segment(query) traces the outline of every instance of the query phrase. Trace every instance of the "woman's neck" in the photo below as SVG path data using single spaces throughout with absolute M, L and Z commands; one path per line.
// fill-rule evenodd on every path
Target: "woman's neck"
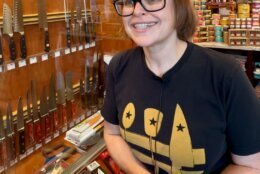
M 156 46 L 146 47 L 144 48 L 145 60 L 148 67 L 153 73 L 159 77 L 161 77 L 178 62 L 180 58 L 181 58 L 187 47 L 187 43 L 178 39 L 167 44 L 157 44 Z

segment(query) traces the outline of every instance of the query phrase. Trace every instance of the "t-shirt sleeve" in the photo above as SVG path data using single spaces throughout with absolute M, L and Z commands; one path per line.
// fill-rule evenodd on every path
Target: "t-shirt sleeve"
M 255 92 L 246 75 L 238 65 L 233 72 L 231 78 L 226 82 L 225 91 L 226 89 L 225 100 L 225 104 L 227 115 L 227 138 L 231 148 L 231 152 L 237 155 L 248 155 L 256 153 L 260 151 L 260 101 L 257 97 Z
M 108 67 L 105 76 L 106 74 L 106 79 L 105 83 L 106 89 L 106 93 L 104 101 L 104 104 L 101 110 L 101 114 L 107 122 L 117 125 L 119 124 L 119 121 L 117 117 L 118 113 L 115 100 L 115 79 L 113 71 L 114 73 L 115 71 L 115 56 L 111 61 Z

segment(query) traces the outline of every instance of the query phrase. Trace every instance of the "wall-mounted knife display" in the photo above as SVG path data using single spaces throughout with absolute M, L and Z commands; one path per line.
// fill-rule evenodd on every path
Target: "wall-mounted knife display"
M 34 135 L 35 141 L 36 141 L 36 145 L 38 144 L 39 146 L 42 142 L 42 136 L 41 121 L 39 116 L 37 100 L 36 88 L 36 84 L 35 80 L 32 80 L 31 83 L 31 96 L 32 96 L 33 118 Z
M 77 26 L 77 34 L 79 39 L 79 43 L 82 44 L 82 12 L 80 0 L 76 0 L 76 10 Z
M 27 153 L 28 154 L 32 153 L 34 149 L 33 150 L 35 143 L 34 132 L 33 125 L 33 121 L 31 109 L 31 97 L 30 93 L 31 94 L 29 90 L 28 89 L 26 97 L 27 105 L 27 118 L 25 122 L 25 141 Z
M 65 132 L 67 130 L 68 126 L 68 120 L 66 108 L 66 104 L 65 87 L 64 77 L 62 73 L 63 72 L 57 72 L 57 79 L 56 77 L 57 83 L 57 101 L 58 115 L 60 119 L 61 117 L 62 123 L 62 132 Z
M 6 169 L 7 165 L 7 154 L 6 143 L 6 139 L 4 125 L 3 116 L 1 110 L 0 111 L 0 173 Z
M 66 85 L 67 101 L 67 108 L 68 112 L 67 113 L 69 114 L 67 114 L 69 118 L 72 118 L 68 121 L 73 124 L 74 124 L 77 118 L 76 113 L 76 105 L 74 96 L 73 92 L 73 88 L 72 77 L 73 76 L 72 71 L 68 71 L 67 73 L 66 71 L 65 77 L 66 81 Z
M 46 1 L 44 0 L 38 0 L 38 9 L 39 23 L 39 27 L 43 29 L 44 29 L 44 47 L 45 45 L 44 50 L 45 52 L 49 52 L 50 50 L 49 33 L 48 28 L 48 24 L 46 12 Z
M 3 54 L 2 41 L 2 31 L 0 27 L 0 65 L 2 65 L 4 61 Z
M 16 157 L 16 145 L 15 140 L 14 129 L 13 116 L 11 106 L 9 103 L 7 107 L 6 125 L 6 136 L 7 154 L 7 160 L 8 166 L 11 166 L 15 164 L 17 160 Z
M 85 41 L 86 43 L 90 43 L 90 35 L 89 26 L 87 25 L 89 25 L 88 21 L 87 10 L 86 4 L 86 0 L 84 0 L 84 21 L 85 27 L 84 25 L 85 31 Z
M 21 58 L 25 59 L 27 56 L 27 52 L 25 39 L 24 28 L 23 17 L 22 0 L 14 0 L 14 15 L 13 20 L 14 18 L 14 32 L 19 32 L 21 36 L 20 40 L 20 44 Z
M 66 29 L 66 44 L 69 49 L 71 46 L 71 42 L 70 27 L 70 23 L 68 15 L 68 0 L 64 0 L 64 13 L 65 17 Z
M 49 115 L 48 104 L 46 91 L 46 87 L 45 89 L 44 87 L 40 98 L 40 112 L 41 120 L 42 130 L 42 134 L 45 139 L 45 143 L 49 142 L 51 139 L 51 120 Z
M 13 35 L 12 20 L 13 22 L 12 17 L 12 12 L 9 6 L 5 3 L 3 5 L 3 34 L 5 34 L 9 36 L 9 46 L 10 58 L 13 62 L 16 58 L 16 53 L 15 44 L 13 36 L 14 34 Z
M 49 114 L 51 122 L 51 130 L 54 135 L 54 138 L 58 136 L 59 134 L 60 122 L 61 124 L 59 117 L 57 113 L 56 96 L 55 83 L 55 79 L 53 74 L 50 79 L 49 88 Z
M 17 115 L 17 126 L 18 142 L 18 152 L 17 150 L 18 154 L 16 155 L 21 155 L 25 154 L 26 150 L 25 143 L 25 134 L 24 117 L 23 106 L 22 102 L 22 98 L 20 97 L 18 102 Z

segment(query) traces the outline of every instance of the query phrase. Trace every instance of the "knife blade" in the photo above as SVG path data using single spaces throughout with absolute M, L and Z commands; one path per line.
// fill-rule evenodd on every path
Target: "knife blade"
M 65 87 L 64 78 L 62 72 L 57 72 L 57 94 L 58 94 L 57 98 L 58 114 L 62 121 L 62 125 L 66 127 L 68 126 L 67 123 L 68 125 L 68 120 L 66 110 L 66 102 L 65 91 Z
M 5 3 L 3 3 L 3 34 L 7 34 L 9 37 L 9 46 L 10 58 L 13 62 L 16 58 L 16 53 L 15 44 L 13 36 L 12 21 L 12 13 L 10 7 Z
M 4 61 L 3 57 L 3 53 L 2 42 L 2 31 L 0 27 L 0 65 L 2 65 Z
M 13 118 L 11 106 L 9 103 L 7 107 L 6 125 L 6 136 L 7 152 L 8 155 L 7 156 L 8 160 L 7 160 L 9 164 L 11 164 L 13 160 L 14 162 L 16 158 L 16 148 L 14 132 Z
M 71 18 L 71 24 L 72 30 L 71 41 L 74 45 L 76 42 L 76 36 L 75 38 L 76 34 L 76 25 L 74 12 L 74 8 L 72 6 L 70 14 Z
M 43 137 L 47 137 L 46 138 L 50 136 L 51 134 L 51 120 L 49 115 L 48 104 L 46 90 L 46 88 L 43 88 L 42 94 L 40 100 L 40 113 L 42 120 L 41 118 L 42 122 L 42 131 Z
M 42 142 L 42 132 L 40 120 L 39 115 L 37 101 L 36 87 L 36 83 L 35 80 L 31 80 L 31 94 L 32 98 L 33 112 L 33 121 L 34 133 L 34 137 L 37 144 L 41 144 Z
M 90 72 L 89 63 L 88 59 L 86 59 L 85 68 L 84 79 L 85 77 L 85 89 L 84 87 L 86 96 L 87 107 L 88 109 L 92 109 L 93 107 L 93 92 L 92 94 L 93 86 L 93 76 L 92 76 L 91 76 Z M 93 71 L 93 68 L 92 69 Z M 93 72 L 92 74 L 93 75 Z
M 97 109 L 98 101 L 98 89 L 99 81 L 98 70 L 99 62 L 98 58 L 99 59 L 97 50 L 94 51 L 93 66 L 93 73 L 92 77 L 93 81 L 93 89 L 92 93 L 93 97 L 92 95 L 93 104 L 93 108 Z
M 57 112 L 56 97 L 55 82 L 54 75 L 52 75 L 50 79 L 49 88 L 49 113 L 51 121 L 51 131 L 54 133 L 58 131 L 59 130 L 59 126 L 60 122 Z
M 49 52 L 50 50 L 49 35 L 47 19 L 46 8 L 46 1 L 44 0 L 38 0 L 38 8 L 39 24 L 39 28 L 45 29 L 44 30 L 44 41 L 45 39 L 44 43 L 45 47 L 44 50 L 45 52 Z
M 24 114 L 23 109 L 22 98 L 20 97 L 18 102 L 17 115 L 17 129 L 18 137 L 19 153 L 20 155 L 24 154 L 26 150 L 25 147 L 25 135 L 24 118 Z
M 73 76 L 72 71 L 68 71 L 68 73 L 67 71 L 65 75 L 66 81 L 66 88 L 67 96 L 68 112 L 68 116 L 70 116 L 72 122 L 73 120 L 73 122 L 77 119 L 76 116 L 76 105 L 74 96 L 73 91 L 72 76 Z
M 86 43 L 90 43 L 90 36 L 88 24 L 87 10 L 86 7 L 86 0 L 82 1 L 84 2 L 84 17 L 85 21 L 84 19 L 85 29 L 85 39 Z
M 80 94 L 81 104 L 81 108 L 85 110 L 87 105 L 86 104 L 86 96 L 84 88 L 83 80 L 81 78 L 80 81 Z
M 78 29 L 79 43 L 82 44 L 82 12 L 80 0 L 76 0 L 76 16 L 78 25 Z
M 1 110 L 0 111 L 0 155 L 1 153 L 0 158 L 0 167 L 1 169 L 5 169 L 7 160 L 6 141 L 4 126 L 3 116 Z
M 64 12 L 65 16 L 66 30 L 66 43 L 68 48 L 72 47 L 71 46 L 71 42 L 70 29 L 70 23 L 68 15 L 68 0 L 64 0 Z
M 33 122 L 31 108 L 31 101 L 30 92 L 28 89 L 26 97 L 27 99 L 27 115 L 25 131 L 25 136 L 26 150 L 30 149 L 31 148 L 32 148 L 35 143 L 34 133 L 33 126 Z
M 23 19 L 22 4 L 22 0 L 14 0 L 14 13 L 13 11 L 14 15 L 13 17 L 14 21 L 14 32 L 19 32 L 21 36 L 20 40 L 20 44 L 21 58 L 25 59 L 27 56 L 27 52 L 25 39 L 24 26 Z

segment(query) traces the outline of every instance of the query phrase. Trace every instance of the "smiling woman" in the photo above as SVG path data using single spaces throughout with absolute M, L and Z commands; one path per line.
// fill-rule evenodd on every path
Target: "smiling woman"
M 213 174 L 247 172 L 251 174 L 259 173 L 260 155 L 260 135 L 254 133 L 260 131 L 260 102 L 257 98 L 254 91 L 245 74 L 235 60 L 221 53 L 195 45 L 189 42 L 196 28 L 196 17 L 190 0 L 115 0 L 114 5 L 117 12 L 122 18 L 126 33 L 139 46 L 118 54 L 112 59 L 107 72 L 106 93 L 104 105 L 101 112 L 105 119 L 104 136 L 110 154 L 126 173 L 169 173 L 173 174 L 188 173 L 200 174 L 205 173 Z M 247 128 L 241 130 L 241 125 Z

